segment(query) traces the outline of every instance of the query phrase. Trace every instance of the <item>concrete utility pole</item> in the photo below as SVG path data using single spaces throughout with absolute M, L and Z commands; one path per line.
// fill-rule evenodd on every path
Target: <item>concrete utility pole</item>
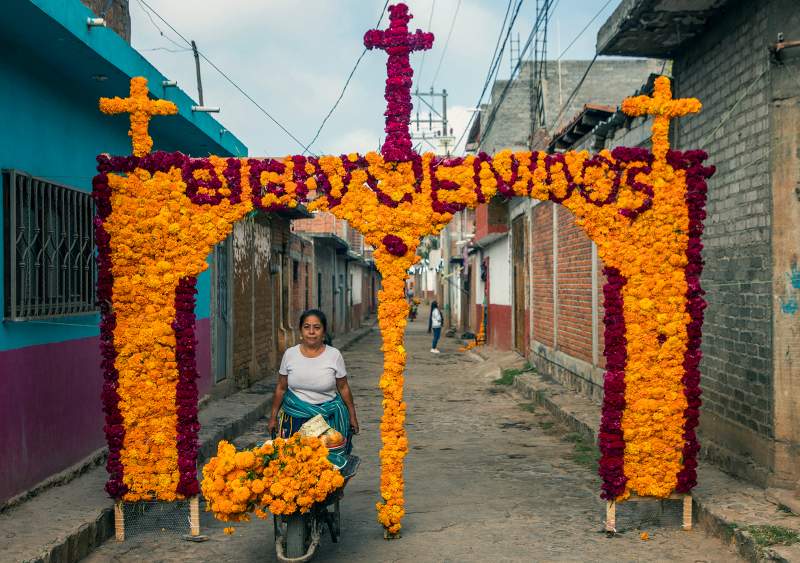
M 196 72 L 198 91 L 198 101 L 200 106 L 204 106 L 203 92 L 202 87 L 200 65 L 198 49 L 194 40 L 192 40 L 191 45 L 196 65 Z
M 414 91 L 414 96 L 428 108 L 427 119 L 420 117 L 419 107 L 417 108 L 416 117 L 409 122 L 416 127 L 411 136 L 413 140 L 421 140 L 435 150 L 449 156 L 452 148 L 454 148 L 455 140 L 452 129 L 448 126 L 447 111 L 447 93 L 446 89 L 436 93 L 432 86 L 429 92 Z M 441 112 L 434 107 L 435 97 L 441 97 Z M 441 124 L 441 129 L 436 131 L 433 124 Z M 420 131 L 420 125 L 424 127 Z M 434 144 L 434 140 L 438 145 Z

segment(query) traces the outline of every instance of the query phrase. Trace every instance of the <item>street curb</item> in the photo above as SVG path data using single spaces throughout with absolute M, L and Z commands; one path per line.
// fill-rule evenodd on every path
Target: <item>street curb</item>
M 201 425 L 200 445 L 198 455 L 198 464 L 201 464 L 215 454 L 218 441 L 233 439 L 261 418 L 270 408 L 272 403 L 274 383 L 260 380 L 248 388 L 221 399 L 207 403 L 199 415 L 201 419 L 212 418 Z M 34 558 L 24 559 L 22 563 L 72 563 L 84 558 L 114 535 L 113 504 L 93 513 L 91 519 L 80 524 L 64 536 L 59 537 L 42 548 Z M 376 324 L 375 319 L 370 319 L 369 324 L 340 337 L 338 349 L 346 350 L 363 338 L 373 330 Z M 62 486 L 80 482 L 79 476 Z M 7 512 L 12 515 L 16 507 L 11 507 Z M 95 467 L 94 471 L 105 471 L 100 467 Z
M 570 409 L 570 405 L 585 403 L 589 410 L 598 411 L 598 405 L 555 382 L 536 373 L 527 373 L 517 376 L 511 387 L 525 398 L 544 408 L 564 426 L 597 444 L 597 437 L 599 426 L 599 415 L 593 420 L 579 409 Z M 785 562 L 796 560 L 798 553 L 796 546 L 786 547 L 781 546 L 769 547 L 760 547 L 750 532 L 741 528 L 738 523 L 717 511 L 709 498 L 709 492 L 696 490 L 693 493 L 693 509 L 696 522 L 708 533 L 734 546 L 741 557 L 750 562 L 774 561 Z M 502 373 L 502 368 L 497 366 L 498 373 Z

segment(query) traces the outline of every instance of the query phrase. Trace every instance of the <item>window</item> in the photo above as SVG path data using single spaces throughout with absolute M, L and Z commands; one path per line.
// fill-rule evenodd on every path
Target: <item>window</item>
M 296 282 L 295 283 L 299 281 L 299 262 L 296 260 L 292 260 L 293 274 L 293 282 Z
M 89 193 L 40 179 L 16 170 L 2 170 L 3 193 L 5 293 L 5 318 L 11 320 L 39 319 L 87 313 L 97 310 L 95 293 L 96 275 L 93 230 L 94 206 Z
M 317 277 L 317 308 L 322 310 L 322 273 L 318 272 Z

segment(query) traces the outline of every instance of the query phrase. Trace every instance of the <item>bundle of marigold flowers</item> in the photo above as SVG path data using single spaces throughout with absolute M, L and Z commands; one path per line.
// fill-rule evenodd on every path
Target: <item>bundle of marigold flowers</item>
M 213 512 L 216 518 L 223 521 L 249 521 L 251 511 L 259 518 L 267 518 L 267 511 L 276 514 L 292 514 L 298 511 L 302 513 L 308 512 L 313 504 L 325 500 L 330 493 L 343 486 L 345 480 L 327 459 L 328 450 L 318 438 L 295 435 L 287 440 L 279 438 L 249 450 L 239 451 L 231 444 L 224 440 L 219 443 L 217 454 L 203 468 L 202 492 L 207 501 L 207 510 Z

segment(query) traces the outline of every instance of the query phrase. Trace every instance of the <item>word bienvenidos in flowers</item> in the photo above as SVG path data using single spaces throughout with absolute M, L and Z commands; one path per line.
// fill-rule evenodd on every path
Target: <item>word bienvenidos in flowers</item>
M 403 392 L 405 362 L 404 333 L 408 309 L 402 290 L 421 238 L 439 233 L 457 211 L 484 203 L 496 196 L 551 200 L 568 208 L 597 247 L 605 266 L 605 393 L 600 437 L 603 498 L 620 499 L 632 494 L 661 497 L 690 490 L 696 483 L 700 343 L 704 304 L 700 278 L 706 181 L 714 169 L 703 165 L 705 153 L 670 151 L 668 138 L 669 120 L 701 109 L 697 99 L 672 99 L 668 78 L 657 78 L 653 96 L 626 99 L 622 109 L 630 115 L 653 115 L 652 150 L 619 148 L 592 155 L 584 151 L 559 154 L 523 151 L 449 158 L 412 152 L 409 131 L 412 75 L 409 53 L 432 47 L 433 34 L 407 30 L 411 17 L 405 4 L 391 5 L 389 29 L 367 31 L 364 44 L 388 52 L 386 91 L 386 140 L 380 153 L 314 157 L 254 158 L 191 157 L 178 153 L 150 152 L 152 142 L 146 130 L 150 116 L 176 112 L 171 103 L 149 100 L 144 78 L 133 78 L 130 98 L 100 101 L 106 113 L 127 112 L 131 115 L 132 156 L 99 156 L 94 186 L 99 270 L 98 291 L 102 305 L 101 342 L 105 380 L 103 395 L 109 451 L 107 492 L 123 500 L 185 498 L 199 493 L 196 471 L 198 433 L 194 301 L 196 278 L 205 269 L 208 252 L 231 232 L 234 223 L 255 209 L 267 212 L 302 204 L 347 220 L 375 249 L 375 262 L 383 278 L 378 311 L 385 365 L 380 381 L 383 397 L 380 503 L 377 518 L 391 535 L 399 532 L 404 512 L 403 462 L 408 449 Z

